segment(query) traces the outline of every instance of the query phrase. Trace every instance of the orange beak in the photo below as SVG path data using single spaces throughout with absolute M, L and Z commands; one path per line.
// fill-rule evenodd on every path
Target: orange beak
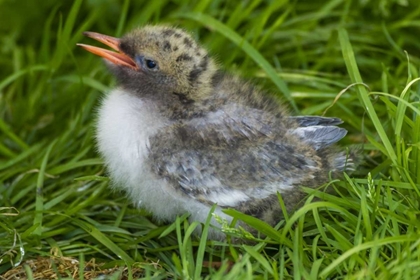
M 84 44 L 77 44 L 77 45 L 94 54 L 104 58 L 109 61 L 117 65 L 121 66 L 125 66 L 135 70 L 139 69 L 136 63 L 128 56 L 121 51 L 119 46 L 120 44 L 120 39 L 113 37 L 93 32 L 84 32 L 83 35 L 87 36 L 100 42 L 110 47 L 116 51 L 116 52 L 101 48 Z

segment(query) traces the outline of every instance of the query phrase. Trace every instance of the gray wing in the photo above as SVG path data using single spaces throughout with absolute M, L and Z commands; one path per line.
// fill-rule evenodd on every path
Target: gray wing
M 293 133 L 301 138 L 301 140 L 309 144 L 317 150 L 325 148 L 337 142 L 343 138 L 347 134 L 347 130 L 336 126 L 337 125 L 342 123 L 342 120 L 338 118 L 331 118 L 315 116 L 299 116 L 295 117 L 290 117 L 297 122 L 300 127 L 293 129 Z
M 322 169 L 327 169 L 314 148 L 306 142 L 301 140 L 295 131 L 289 131 L 287 127 L 282 127 L 280 131 L 273 121 L 261 115 L 255 116 L 247 113 L 247 118 L 234 119 L 230 117 L 224 118 L 222 122 L 205 123 L 195 122 L 187 124 L 177 125 L 159 133 L 151 140 L 150 153 L 149 159 L 152 167 L 157 175 L 170 182 L 180 193 L 209 204 L 217 203 L 221 206 L 234 207 L 249 200 L 262 199 L 275 195 L 277 191 L 282 192 L 288 191 L 300 185 L 313 186 L 320 184 L 320 173 L 324 181 L 329 172 Z
M 341 119 L 337 118 L 324 117 L 316 116 L 294 116 L 289 118 L 294 120 L 298 123 L 300 127 L 317 126 L 332 126 L 342 124 L 343 122 Z

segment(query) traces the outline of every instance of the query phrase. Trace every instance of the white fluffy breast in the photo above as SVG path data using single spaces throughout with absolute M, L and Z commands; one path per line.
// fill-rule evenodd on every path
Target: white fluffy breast
M 165 181 L 156 177 L 152 172 L 150 167 L 147 163 L 149 140 L 158 130 L 167 125 L 159 114 L 154 105 L 139 98 L 133 95 L 117 89 L 110 92 L 104 99 L 99 110 L 97 129 L 97 139 L 99 151 L 105 160 L 107 167 L 115 186 L 123 188 L 134 202 L 139 206 L 147 209 L 152 212 L 160 219 L 171 219 L 180 211 L 179 206 L 170 188 Z M 156 207 L 156 205 L 171 205 L 171 207 Z
M 122 90 L 117 89 L 110 92 L 104 99 L 100 107 L 97 126 L 97 139 L 99 151 L 103 157 L 115 186 L 124 189 L 135 204 L 152 212 L 158 219 L 172 221 L 179 215 L 189 211 L 193 220 L 204 222 L 208 214 L 209 207 L 193 199 L 185 197 L 175 192 L 174 186 L 170 186 L 165 180 L 156 177 L 147 161 L 149 150 L 149 139 L 161 129 L 170 124 L 161 117 L 155 105 L 139 98 Z M 218 209 L 218 214 L 228 218 Z

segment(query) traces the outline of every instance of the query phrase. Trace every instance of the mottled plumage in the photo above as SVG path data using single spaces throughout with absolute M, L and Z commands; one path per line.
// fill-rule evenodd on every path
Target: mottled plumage
M 224 208 L 234 208 L 275 225 L 282 217 L 277 197 L 277 191 L 283 195 L 288 211 L 293 210 L 304 196 L 299 186 L 316 187 L 328 181 L 330 174 L 335 176 L 349 167 L 347 154 L 331 146 L 346 135 L 346 130 L 338 127 L 341 119 L 312 116 L 290 116 L 285 108 L 273 97 L 264 93 L 253 85 L 238 78 L 222 72 L 204 49 L 195 42 L 188 33 L 176 28 L 157 26 L 147 26 L 132 32 L 120 39 L 89 32 L 86 35 L 110 46 L 119 53 L 85 45 L 81 46 L 111 62 L 108 66 L 117 78 L 120 86 L 108 94 L 103 101 L 99 113 L 97 134 L 98 146 L 116 186 L 124 189 L 136 204 L 149 210 L 160 220 L 173 220 L 178 215 L 189 212 L 192 220 L 204 221 L 212 205 L 217 203 L 216 213 L 230 220 L 229 216 L 220 212 Z M 214 230 L 212 238 L 222 238 L 223 234 Z

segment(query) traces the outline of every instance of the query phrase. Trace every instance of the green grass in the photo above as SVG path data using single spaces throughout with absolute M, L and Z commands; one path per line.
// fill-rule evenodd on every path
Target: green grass
M 21 263 L 43 256 L 64 256 L 78 259 L 81 279 L 88 260 L 93 258 L 105 268 L 122 267 L 110 279 L 117 279 L 125 267 L 128 277 L 195 279 L 204 278 L 223 279 L 418 279 L 420 274 L 420 92 L 418 71 L 420 66 L 418 31 L 420 24 L 420 8 L 415 1 L 382 0 L 360 1 L 329 0 L 321 6 L 313 1 L 273 1 L 251 0 L 245 4 L 223 1 L 119 1 L 63 1 L 0 1 L 0 275 Z M 116 83 L 98 58 L 76 47 L 76 43 L 85 41 L 81 33 L 88 30 L 116 36 L 147 23 L 163 23 L 176 25 L 189 30 L 207 47 L 225 69 L 254 81 L 282 98 L 296 114 L 314 114 L 341 117 L 350 133 L 339 145 L 345 146 L 360 145 L 363 162 L 357 172 L 314 190 L 306 189 L 308 196 L 302 208 L 290 214 L 274 228 L 256 219 L 232 210 L 226 213 L 246 222 L 268 237 L 247 245 L 231 243 L 230 239 L 247 233 L 223 224 L 229 238 L 225 243 L 190 237 L 198 223 L 189 224 L 184 215 L 171 224 L 157 224 L 147 212 L 134 208 L 121 193 L 111 191 L 102 162 L 95 150 L 94 135 L 95 111 L 101 96 Z M 223 262 L 220 268 L 203 266 L 203 262 Z M 24 268 L 28 280 L 36 277 L 27 264 Z

